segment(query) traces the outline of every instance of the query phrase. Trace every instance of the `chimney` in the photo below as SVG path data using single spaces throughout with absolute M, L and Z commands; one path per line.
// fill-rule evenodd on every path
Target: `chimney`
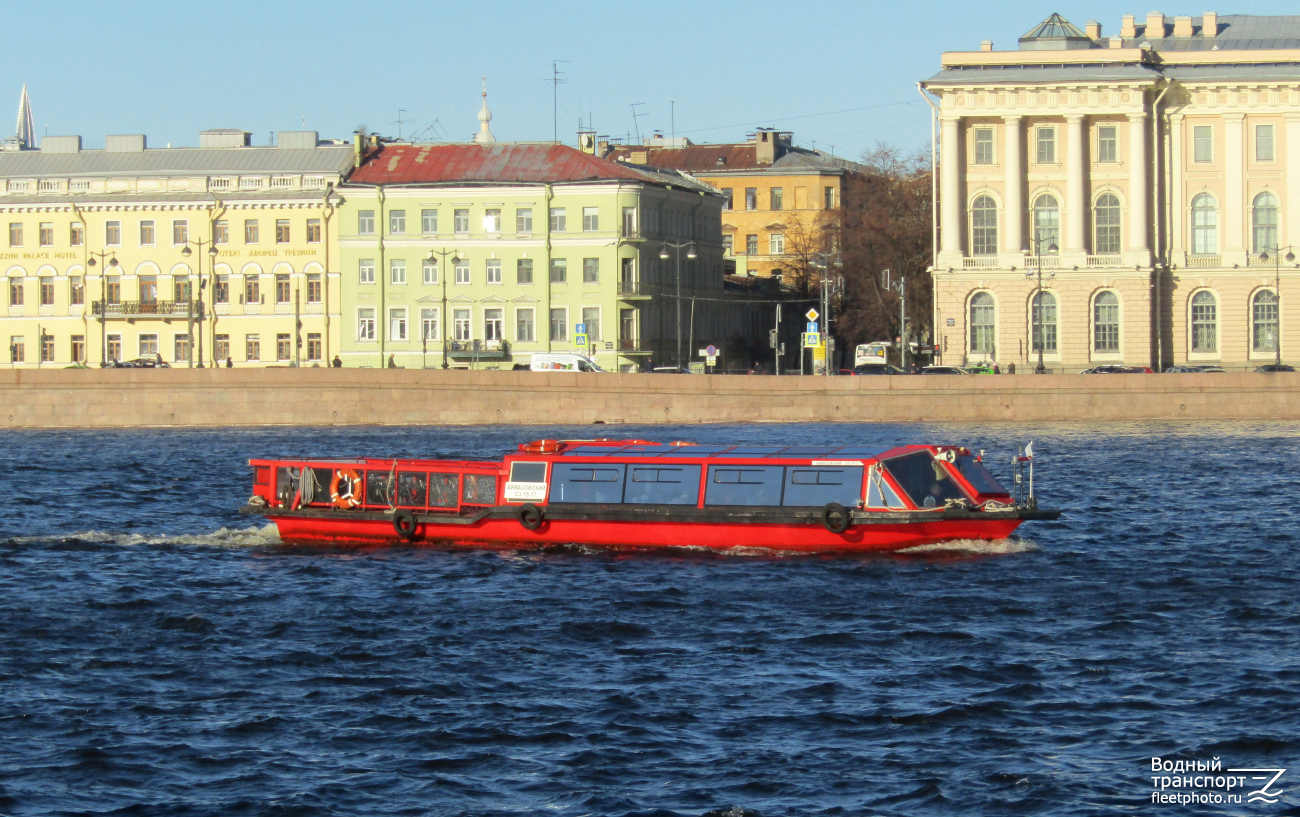
M 1165 18 L 1162 12 L 1149 12 L 1147 16 L 1145 35 L 1146 39 L 1157 38 L 1163 38 L 1165 35 Z
M 1178 37 L 1189 37 L 1193 36 L 1193 25 L 1191 16 L 1179 16 L 1175 18 L 1173 29 L 1173 36 Z
M 1135 19 L 1134 15 L 1123 15 L 1120 33 L 1121 38 L 1131 39 L 1136 37 Z
M 1108 40 L 1110 49 L 1119 49 L 1123 47 L 1123 38 L 1114 34 Z
M 364 134 L 360 132 L 354 133 L 354 168 L 359 168 L 363 162 L 364 152 Z
M 1102 27 L 1100 23 L 1096 21 L 1091 21 L 1086 24 L 1085 31 L 1088 38 L 1094 41 L 1100 41 L 1102 34 Z
M 1205 12 L 1203 16 L 1203 20 L 1202 37 L 1213 37 L 1217 36 L 1218 23 L 1217 20 L 1217 12 Z
M 770 129 L 759 129 L 756 134 L 757 139 L 756 146 L 756 163 L 760 166 L 770 166 L 776 159 L 776 130 Z
M 980 51 L 985 52 L 991 52 L 993 49 L 993 44 L 991 40 L 986 39 L 980 42 Z
M 610 152 L 610 143 L 608 138 L 603 139 L 597 139 L 596 155 L 602 158 L 604 158 L 608 156 Z

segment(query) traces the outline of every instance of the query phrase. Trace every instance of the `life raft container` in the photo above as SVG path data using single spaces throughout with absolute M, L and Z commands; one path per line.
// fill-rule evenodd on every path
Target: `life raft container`
M 563 447 L 564 443 L 558 440 L 546 439 L 541 439 L 519 445 L 520 451 L 532 454 L 547 454 L 556 453 Z
M 332 503 L 336 508 L 345 509 L 355 508 L 361 504 L 361 477 L 354 469 L 345 468 L 335 470 L 332 476 L 330 486 L 330 495 Z

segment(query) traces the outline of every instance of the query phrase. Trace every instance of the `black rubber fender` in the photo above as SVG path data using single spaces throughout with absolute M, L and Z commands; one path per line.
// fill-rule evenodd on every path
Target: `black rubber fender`
M 541 508 L 534 504 L 530 503 L 520 505 L 516 512 L 516 516 L 520 524 L 526 529 L 531 531 L 536 530 L 541 526 L 544 516 Z
M 821 512 L 821 519 L 824 526 L 832 533 L 841 534 L 847 530 L 851 523 L 850 512 L 842 505 L 834 501 L 825 505 Z
M 409 541 L 414 540 L 418 523 L 414 514 L 407 510 L 399 510 L 393 516 L 392 523 L 395 530 L 398 534 Z

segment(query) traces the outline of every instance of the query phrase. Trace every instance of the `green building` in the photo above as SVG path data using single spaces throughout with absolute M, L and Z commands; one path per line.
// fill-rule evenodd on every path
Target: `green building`
M 723 303 L 722 196 L 714 189 L 683 174 L 614 162 L 556 143 L 499 143 L 481 133 L 477 143 L 404 144 L 374 140 L 358 145 L 356 170 L 337 189 L 342 322 L 341 357 L 345 366 L 509 368 L 528 363 L 533 352 L 586 352 L 607 370 L 630 371 L 653 365 L 686 364 L 694 354 L 690 346 L 722 345 L 731 335 L 757 335 L 762 327 L 745 325 L 749 312 Z

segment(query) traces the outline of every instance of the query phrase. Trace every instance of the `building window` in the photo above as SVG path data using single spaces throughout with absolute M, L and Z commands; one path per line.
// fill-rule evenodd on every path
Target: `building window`
M 549 278 L 551 284 L 563 284 L 567 283 L 567 259 L 559 258 L 551 258 Z
M 1036 159 L 1039 164 L 1052 164 L 1056 162 L 1056 127 L 1039 127 L 1036 131 Z
M 22 223 L 14 222 L 9 223 L 9 247 L 21 247 L 23 244 L 23 227 Z
M 489 259 L 486 263 L 486 284 L 502 284 L 502 263 L 500 259 Z
M 1119 331 L 1120 327 L 1119 312 L 1119 298 L 1114 292 L 1104 291 L 1095 296 L 1093 308 L 1093 328 L 1094 350 L 1098 352 L 1119 352 Z
M 1114 194 L 1106 193 L 1097 198 L 1094 216 L 1095 239 L 1094 252 L 1098 254 L 1119 254 L 1121 250 L 1121 217 L 1119 200 Z
M 406 233 L 406 217 L 405 210 L 391 210 L 389 213 L 389 233 L 392 235 L 401 235 Z
M 260 335 L 256 334 L 246 334 L 245 339 L 245 360 L 251 362 L 260 360 Z
M 182 246 L 188 243 L 188 220 L 173 220 L 173 244 L 176 246 Z
M 994 165 L 994 132 L 992 128 L 982 128 L 974 128 L 974 164 L 983 165 Z
M 438 283 L 438 259 L 433 259 L 425 258 L 422 264 L 422 280 L 425 285 L 432 285 Z
M 724 198 L 723 206 L 723 210 L 733 210 L 733 188 L 727 188 L 721 188 L 721 191 Z
M 277 219 L 275 223 L 275 239 L 277 244 L 285 244 L 290 243 L 290 221 L 287 219 Z
M 531 308 L 520 308 L 516 310 L 516 342 L 535 342 L 534 310 Z
M 583 231 L 599 231 L 599 212 L 597 207 L 584 207 L 582 212 L 583 224 Z
M 824 205 L 825 209 L 835 209 L 836 205 L 836 190 L 834 186 L 826 186 L 824 189 Z
M 439 335 L 439 314 L 437 308 L 423 308 L 421 311 L 421 337 L 423 341 L 436 340 Z
M 106 276 L 104 286 L 104 297 L 108 304 L 119 304 L 121 301 L 121 289 L 120 276 Z
M 85 240 L 85 235 L 84 224 L 77 222 L 70 223 L 70 245 L 75 247 L 84 246 Z
M 359 284 L 375 284 L 375 263 L 373 259 L 361 259 L 359 262 Z
M 10 341 L 10 363 L 25 362 L 25 340 L 24 336 L 11 336 Z
M 188 276 L 173 276 L 173 301 L 179 304 L 183 304 L 191 300 L 192 285 Z
M 139 357 L 144 358 L 154 358 L 158 356 L 159 352 L 157 334 L 141 334 L 138 339 Z
M 455 273 L 454 284 L 471 284 L 471 271 L 470 262 L 466 259 L 459 259 L 455 266 Z
M 407 310 L 404 308 L 389 308 L 389 316 L 388 339 L 394 341 L 407 341 Z
M 307 336 L 307 359 L 310 361 L 320 361 L 323 357 L 322 333 L 309 333 Z
M 120 334 L 109 334 L 106 339 L 106 356 L 108 360 L 119 361 L 122 357 L 122 338 Z
M 1193 126 L 1194 162 L 1201 163 L 1213 163 L 1213 144 L 1212 127 L 1207 125 Z
M 973 296 L 970 303 L 970 345 L 972 353 L 983 354 L 995 354 L 995 307 L 992 295 L 986 292 L 981 292 Z
M 259 243 L 260 237 L 260 233 L 258 220 L 254 219 L 245 219 L 245 236 L 244 238 L 245 244 L 254 245 Z
M 307 285 L 307 297 L 306 299 L 308 303 L 322 303 L 322 281 L 323 277 L 321 273 L 310 273 L 306 275 Z
M 553 232 L 565 232 L 567 227 L 566 218 L 567 220 L 565 208 L 550 208 L 550 230 Z
M 358 234 L 363 235 L 373 235 L 375 231 L 375 210 L 358 210 Z
M 55 301 L 55 288 L 53 278 L 49 276 L 42 276 L 39 280 L 39 305 L 44 306 L 53 306 Z
M 375 309 L 371 307 L 359 308 L 357 312 L 358 317 L 357 324 L 357 341 L 375 341 L 376 329 Z
M 1256 196 L 1253 203 L 1252 219 L 1254 252 L 1274 251 L 1278 246 L 1278 200 L 1271 192 L 1264 191 Z
M 754 255 L 758 254 L 758 236 L 755 234 L 746 235 L 746 254 L 750 255 Z
M 105 246 L 121 246 L 121 221 L 105 221 Z M 18 240 L 21 245 L 21 225 L 18 225 L 19 229 Z M 11 246 L 13 232 L 11 226 Z
M 638 234 L 637 217 L 637 207 L 622 207 L 622 228 L 624 236 L 633 236 Z
M 516 232 L 519 234 L 531 234 L 533 230 L 533 212 L 531 208 L 516 208 Z
M 504 310 L 499 308 L 490 308 L 484 310 L 484 340 L 489 341 L 500 341 L 504 339 L 504 320 L 503 318 Z
M 143 275 L 138 278 L 139 284 L 139 299 L 141 303 L 147 303 L 152 304 L 157 302 L 158 296 L 158 288 L 157 277 L 152 275 Z
M 259 278 L 255 274 L 245 275 L 245 304 L 260 304 L 261 302 Z
M 406 285 L 406 261 L 403 259 L 390 259 L 390 283 L 393 285 Z
M 745 209 L 748 211 L 757 210 L 757 188 L 750 187 L 745 189 Z
M 785 253 L 785 236 L 781 233 L 771 233 L 769 239 L 769 250 L 771 255 L 780 255 Z
M 1053 196 L 1045 194 L 1038 197 L 1035 201 L 1033 210 L 1034 214 L 1034 232 L 1035 244 L 1034 251 L 1038 254 L 1045 254 L 1054 253 L 1053 246 L 1059 247 L 1059 231 L 1060 227 L 1059 216 L 1059 207 L 1057 201 Z
M 173 340 L 173 362 L 179 363 L 188 362 L 190 351 L 190 339 L 188 334 L 175 334 Z
M 142 220 L 139 225 L 139 238 L 141 246 L 152 246 L 156 244 L 156 239 L 155 222 L 152 220 Z
M 599 307 L 584 307 L 582 311 L 583 323 L 590 343 L 594 345 L 601 340 L 601 320 L 600 315 L 601 311 Z
M 1194 198 L 1192 204 L 1192 250 L 1195 255 L 1217 255 L 1217 214 L 1216 203 L 1212 196 L 1206 193 L 1201 193 Z
M 229 304 L 229 275 L 217 275 L 213 294 L 215 304 Z
M 972 254 L 986 256 L 997 255 L 997 209 L 996 204 L 990 196 L 982 195 L 977 197 L 972 205 Z
M 1043 351 L 1044 353 L 1053 354 L 1057 352 L 1057 302 L 1053 292 L 1039 291 L 1032 300 L 1031 309 L 1032 337 L 1030 346 L 1033 352 Z
M 783 189 L 780 187 L 772 187 L 770 190 L 770 209 L 775 211 L 783 209 Z
M 453 312 L 453 324 L 454 340 L 459 341 L 467 341 L 471 340 L 471 311 L 468 309 L 455 309 Z
M 70 305 L 84 305 L 85 301 L 85 296 L 84 279 L 80 276 L 70 276 L 69 280 L 70 286 L 70 296 L 69 301 Z
M 53 223 L 39 223 L 38 230 L 38 238 L 39 246 L 44 247 L 51 247 L 54 243 L 54 228 Z
M 469 234 L 469 209 L 454 209 L 453 214 L 453 223 L 454 233 L 459 236 L 465 236 Z
M 213 243 L 223 245 L 229 243 L 229 226 L 227 220 L 217 220 L 213 222 Z
M 1254 352 L 1275 352 L 1278 347 L 1279 334 L 1278 319 L 1279 305 L 1277 295 L 1271 290 L 1266 289 L 1258 291 L 1252 301 L 1252 348 Z
M 1194 295 L 1191 301 L 1191 351 L 1212 353 L 1217 351 L 1217 303 L 1213 292 L 1202 290 Z
M 321 219 L 308 219 L 306 223 L 306 239 L 307 243 L 320 243 L 322 239 L 321 230 Z
M 214 336 L 214 346 L 213 351 L 214 361 L 220 362 L 231 357 L 230 348 L 230 338 L 229 334 L 219 334 Z
M 40 362 L 45 363 L 55 362 L 55 340 L 53 335 L 43 334 L 39 338 L 39 346 Z
M 734 236 L 731 234 L 724 234 L 722 237 L 723 248 L 725 257 L 731 257 L 733 254 L 733 246 Z
M 533 260 L 524 258 L 526 259 L 517 259 L 517 284 L 522 285 L 531 285 L 533 282 Z
M 599 283 L 599 258 L 583 258 L 583 284 L 595 284 Z
M 275 275 L 275 291 L 276 303 L 281 304 L 286 304 L 291 302 L 291 286 L 289 274 L 280 273 Z
M 552 308 L 550 311 L 550 342 L 564 342 L 568 340 L 567 325 L 567 310 L 564 308 Z
M 71 342 L 70 347 L 71 359 L 75 362 L 86 362 L 86 344 L 84 335 L 73 335 L 70 340 Z
M 1097 140 L 1098 144 L 1097 161 L 1104 163 L 1114 163 L 1119 161 L 1118 154 L 1118 127 L 1113 125 L 1099 125 L 1097 131 Z
M 487 234 L 501 234 L 502 224 L 501 210 L 498 208 L 489 208 L 484 211 L 484 216 L 483 220 L 484 230 Z
M 422 209 L 421 214 L 421 230 L 423 234 L 436 234 L 438 231 L 438 209 Z

